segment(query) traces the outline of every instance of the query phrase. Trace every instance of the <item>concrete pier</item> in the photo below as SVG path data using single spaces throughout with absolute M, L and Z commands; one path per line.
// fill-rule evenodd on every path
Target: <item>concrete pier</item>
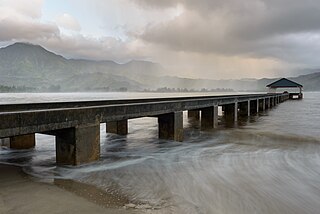
M 128 120 L 122 120 L 118 121 L 114 121 L 106 123 L 106 132 L 108 133 L 112 133 L 120 135 L 127 135 L 128 133 Z
M 30 149 L 35 147 L 35 134 L 29 134 L 25 135 L 21 135 L 10 137 L 10 148 L 15 149 Z
M 211 106 L 213 107 L 202 108 L 201 111 L 201 129 L 204 130 L 216 128 L 218 127 L 218 106 Z
M 160 139 L 171 140 L 182 142 L 184 138 L 183 129 L 183 113 L 181 110 L 180 112 L 176 112 L 165 114 L 159 115 L 158 117 L 159 131 L 159 137 Z
M 100 124 L 93 124 L 89 125 L 78 126 L 73 128 L 58 130 L 54 132 L 56 139 L 56 160 L 58 165 L 77 165 L 91 162 L 99 160 L 100 156 Z
M 240 115 L 249 116 L 254 112 L 258 112 L 262 107 L 268 108 L 275 105 L 276 101 L 281 99 L 284 101 L 289 99 L 290 94 L 277 94 L 271 93 L 267 94 L 228 95 L 216 96 L 204 96 L 138 99 L 72 102 L 50 103 L 6 104 L 0 104 L 0 139 L 10 138 L 11 144 L 11 148 L 22 149 L 27 149 L 35 147 L 35 133 L 40 133 L 54 135 L 56 136 L 56 158 L 58 164 L 66 164 L 77 165 L 98 160 L 100 152 L 100 123 L 107 123 L 106 131 L 110 133 L 114 133 L 125 136 L 128 132 L 128 120 L 131 119 L 145 117 L 157 117 L 159 125 L 159 138 L 168 140 L 183 141 L 183 111 L 189 111 L 189 117 L 197 118 L 201 117 L 201 129 L 207 129 L 216 128 L 218 124 L 218 106 L 222 106 L 225 118 L 227 122 L 234 122 L 238 120 L 238 109 Z

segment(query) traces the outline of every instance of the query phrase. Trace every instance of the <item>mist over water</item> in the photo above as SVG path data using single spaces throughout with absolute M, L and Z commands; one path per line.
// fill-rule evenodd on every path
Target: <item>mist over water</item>
M 319 213 L 320 207 L 320 134 L 319 130 L 320 122 L 320 93 L 314 93 L 308 92 L 302 101 L 287 101 L 270 110 L 248 119 L 240 119 L 239 123 L 233 127 L 226 128 L 222 120 L 218 129 L 210 131 L 200 131 L 198 122 L 190 121 L 184 114 L 184 123 L 185 139 L 183 143 L 158 140 L 157 118 L 144 118 L 129 120 L 129 134 L 125 136 L 119 136 L 105 133 L 105 124 L 101 124 L 101 160 L 95 163 L 77 167 L 56 167 L 55 162 L 55 150 L 54 137 L 50 136 L 37 134 L 37 143 L 35 150 L 25 151 L 16 151 L 1 147 L 0 152 L 0 162 L 10 164 L 22 166 L 24 171 L 33 176 L 47 180 L 60 178 L 70 179 L 92 185 L 102 190 L 108 191 L 113 189 L 129 198 L 130 201 L 145 203 L 159 209 L 154 210 L 155 213 L 285 213 Z M 62 94 L 40 95 L 28 94 L 23 97 L 14 97 L 2 95 L 1 103 L 22 102 L 26 99 L 34 102 L 57 101 L 68 100 L 72 97 L 77 100 L 102 99 L 103 95 L 79 93 L 75 95 Z M 127 94 L 125 98 L 120 94 L 113 93 L 106 99 L 127 98 L 141 95 Z

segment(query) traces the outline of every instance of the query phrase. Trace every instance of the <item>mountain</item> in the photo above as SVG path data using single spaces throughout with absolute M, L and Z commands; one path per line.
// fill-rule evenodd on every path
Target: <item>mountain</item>
M 292 80 L 297 82 L 303 85 L 304 86 L 304 90 L 309 91 L 320 91 L 320 70 L 319 68 L 318 72 L 310 74 L 304 75 L 299 76 L 294 78 L 291 78 Z
M 75 59 L 67 59 L 59 55 L 53 53 L 40 46 L 26 43 L 16 43 L 0 49 L 0 85 L 15 86 L 23 86 L 40 88 L 44 88 L 53 85 L 59 85 L 64 90 L 77 90 L 101 88 L 107 88 L 111 90 L 116 90 L 120 88 L 126 88 L 129 90 L 140 90 L 144 88 L 144 84 L 136 80 L 146 77 L 157 76 L 161 74 L 164 69 L 158 64 L 145 61 L 131 61 L 122 65 L 112 61 L 99 61 Z
M 165 69 L 159 64 L 146 61 L 137 61 L 135 60 L 122 64 L 117 63 L 113 61 L 99 61 L 79 59 L 67 59 L 59 55 L 53 53 L 40 46 L 26 43 L 17 43 L 0 49 L 0 85 L 20 87 L 22 86 L 36 88 L 41 91 L 45 91 L 48 89 L 61 89 L 61 91 L 80 91 L 89 90 L 94 91 L 98 90 L 107 91 L 126 91 L 124 90 L 134 91 L 148 89 L 154 90 L 158 88 L 182 88 L 199 90 L 203 88 L 209 89 L 226 88 L 230 88 L 239 91 L 266 91 L 265 85 L 278 79 L 269 79 L 265 78 L 261 79 L 219 80 L 185 78 L 170 76 L 163 76 Z M 309 71 L 301 70 L 300 73 L 313 73 L 290 78 L 292 80 L 304 85 L 304 90 L 320 90 L 320 69 L 316 70 L 307 70 Z

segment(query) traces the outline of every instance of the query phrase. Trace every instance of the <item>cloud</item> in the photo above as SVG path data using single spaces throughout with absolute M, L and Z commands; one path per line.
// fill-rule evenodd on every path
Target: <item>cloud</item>
M 41 16 L 41 9 L 43 4 L 43 0 L 1 0 L 0 3 L 0 8 L 1 12 L 0 16 L 9 16 L 13 14 L 17 14 L 31 18 L 40 18 Z
M 79 22 L 72 16 L 70 14 L 64 13 L 64 14 L 57 16 L 55 20 L 56 22 L 59 26 L 64 28 L 68 30 L 78 31 L 82 30 L 81 29 Z
M 307 52 L 311 41 L 307 39 L 311 35 L 318 35 L 320 28 L 320 5 L 317 1 L 309 0 L 305 1 L 295 0 L 249 0 L 244 2 L 236 0 L 201 0 L 197 1 L 189 0 L 184 0 L 170 1 L 158 1 L 136 0 L 137 5 L 142 5 L 160 9 L 164 7 L 174 7 L 178 4 L 183 6 L 184 10 L 182 14 L 171 21 L 152 26 L 147 26 L 142 34 L 136 36 L 146 42 L 161 45 L 174 51 L 193 52 L 207 54 L 221 54 L 226 56 L 265 57 L 277 58 L 280 60 L 305 60 L 301 53 L 302 50 Z M 312 43 L 316 44 L 320 44 L 319 38 L 313 38 Z M 286 56 L 280 52 L 286 52 L 292 56 Z M 294 39 L 294 35 L 300 35 Z
M 53 24 L 45 24 L 35 21 L 28 21 L 15 18 L 8 18 L 0 20 L 0 40 L 3 41 L 26 40 L 32 40 L 40 38 L 48 38 L 55 37 L 59 35 L 59 30 L 57 26 Z
M 43 20 L 41 14 L 43 1 L 37 0 L 26 1 L 28 0 L 14 1 L 5 0 L 0 2 L 0 38 L 1 44 L 9 44 L 16 41 L 29 42 L 36 44 L 39 44 L 48 49 L 64 56 L 71 58 L 79 58 L 101 60 L 107 60 L 105 59 L 115 60 L 120 62 L 127 61 L 131 59 L 143 57 L 139 50 L 135 45 L 135 41 L 129 41 L 125 42 L 110 36 L 103 36 L 97 37 L 85 35 L 80 32 L 81 28 L 79 23 L 74 17 L 67 13 L 58 16 L 52 21 L 47 21 Z M 66 34 L 64 29 L 75 31 L 71 34 Z M 61 30 L 58 28 L 64 28 Z
M 42 1 L 38 0 L 22 1 L 11 1 L 5 0 L 0 2 L 0 40 L 3 41 L 26 40 L 31 40 L 42 38 L 47 38 L 54 37 L 58 36 L 60 32 L 58 28 L 55 24 L 51 23 L 44 23 L 39 20 L 41 13 Z
M 35 40 L 36 43 L 41 45 L 45 47 L 50 50 L 54 50 L 54 52 L 62 55 L 68 58 L 77 58 L 97 60 L 113 60 L 119 62 L 124 62 L 128 61 L 132 59 L 144 59 L 145 57 L 143 53 L 139 52 L 137 47 L 135 41 L 131 42 L 125 42 L 119 39 L 111 37 L 103 37 L 97 38 L 86 36 L 80 34 L 71 36 L 67 35 L 61 35 L 58 37 L 52 37 L 48 39 L 41 39 Z
M 133 59 L 151 60 L 162 64 L 168 71 L 167 75 L 173 75 L 198 78 L 232 78 L 274 76 L 283 74 L 297 67 L 318 67 L 319 63 L 317 57 L 320 53 L 320 5 L 314 0 L 248 0 L 244 1 L 234 0 L 101 0 L 79 0 L 76 5 L 67 0 L 72 7 L 62 7 L 60 0 L 55 4 L 64 11 L 55 10 L 51 15 L 42 16 L 43 0 L 1 0 L 0 5 L 0 44 L 9 43 L 13 41 L 26 41 L 39 44 L 57 53 L 70 58 L 84 58 L 100 60 L 115 60 L 119 62 L 124 62 Z M 74 17 L 69 14 L 86 14 L 86 17 Z M 44 20 L 51 16 L 53 20 Z M 51 11 L 47 7 L 46 12 Z

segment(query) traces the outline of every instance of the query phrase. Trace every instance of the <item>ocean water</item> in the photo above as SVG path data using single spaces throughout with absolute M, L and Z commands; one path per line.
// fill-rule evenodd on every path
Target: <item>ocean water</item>
M 0 163 L 16 165 L 21 166 L 25 172 L 36 178 L 51 181 L 62 179 L 68 179 L 90 185 L 102 191 L 109 192 L 126 197 L 132 203 L 146 204 L 153 208 L 150 212 L 157 213 L 232 213 L 236 214 L 261 213 L 319 213 L 320 205 L 320 92 L 306 92 L 303 100 L 297 101 L 287 101 L 269 110 L 247 118 L 241 118 L 236 126 L 228 127 L 221 119 L 217 130 L 205 131 L 200 131 L 198 121 L 189 120 L 184 113 L 184 131 L 185 139 L 182 143 L 158 139 L 157 119 L 153 118 L 144 118 L 129 120 L 129 133 L 126 137 L 105 133 L 105 124 L 101 124 L 101 158 L 99 162 L 82 166 L 72 167 L 59 167 L 55 165 L 55 148 L 54 137 L 40 134 L 36 135 L 37 144 L 35 149 L 22 151 L 11 150 L 4 146 L 0 147 Z M 108 93 L 93 94 L 87 93 L 75 94 L 0 94 L 0 103 L 33 102 L 109 99 L 164 96 L 160 94 Z

